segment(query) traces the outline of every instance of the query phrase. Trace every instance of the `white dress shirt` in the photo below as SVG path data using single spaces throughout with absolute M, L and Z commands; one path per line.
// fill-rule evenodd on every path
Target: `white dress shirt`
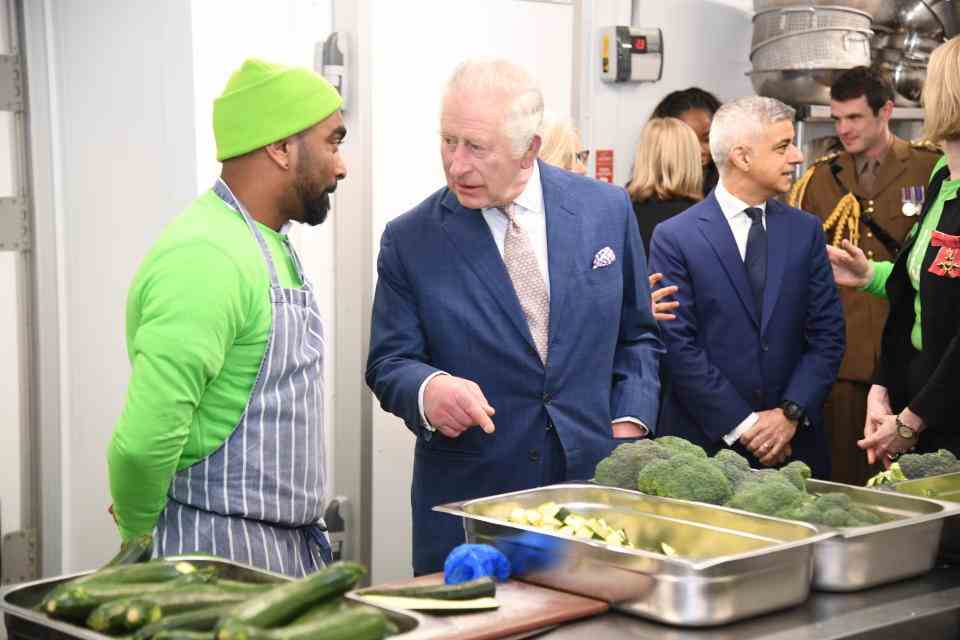
M 747 241 L 752 221 L 745 210 L 752 206 L 744 202 L 729 192 L 725 187 L 721 178 L 715 189 L 715 196 L 734 237 L 741 259 L 745 259 Z M 754 426 L 759 418 L 757 413 L 751 412 L 745 419 L 723 438 L 727 445 L 731 445 L 738 441 L 741 435 Z M 766 218 L 765 214 L 766 202 L 754 206 L 763 210 L 762 223 L 766 229 Z
M 545 206 L 538 162 L 534 162 L 532 173 L 520 195 L 513 201 L 515 218 L 527 235 L 535 254 L 541 275 L 544 279 L 548 297 L 550 293 L 550 286 Z M 502 259 L 505 240 L 508 223 L 506 216 L 497 208 L 483 208 L 481 212 L 490 230 Z M 436 375 L 447 374 L 443 371 L 438 371 L 429 375 L 422 383 L 418 392 L 418 404 L 423 424 L 430 430 L 434 430 L 427 419 L 424 410 L 423 397 L 426 386 Z M 648 430 L 646 426 L 639 420 L 629 417 L 619 417 L 614 422 L 628 421 L 640 425 L 645 434 Z

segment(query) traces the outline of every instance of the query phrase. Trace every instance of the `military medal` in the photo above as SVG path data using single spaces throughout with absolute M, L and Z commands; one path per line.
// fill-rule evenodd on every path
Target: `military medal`
M 935 230 L 931 238 L 930 246 L 939 248 L 938 252 L 928 270 L 932 274 L 949 278 L 960 278 L 960 236 L 952 236 Z
M 921 212 L 925 196 L 925 185 L 914 185 L 916 186 L 905 187 L 901 189 L 902 208 L 901 208 L 902 214 L 908 217 L 912 217 L 917 215 Z

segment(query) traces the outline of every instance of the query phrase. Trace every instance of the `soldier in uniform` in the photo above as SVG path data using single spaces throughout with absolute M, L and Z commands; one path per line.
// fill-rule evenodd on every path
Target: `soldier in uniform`
M 835 245 L 848 238 L 874 260 L 893 260 L 920 210 L 924 196 L 924 188 L 941 151 L 929 143 L 912 143 L 894 136 L 889 127 L 894 97 L 893 90 L 883 78 L 867 67 L 856 67 L 842 74 L 831 87 L 831 112 L 843 150 L 818 159 L 794 186 L 788 200 L 790 205 L 809 211 L 822 218 L 828 242 Z M 886 300 L 846 288 L 840 291 L 846 325 L 847 347 L 837 380 L 824 407 L 825 422 L 831 444 L 832 480 L 860 485 L 878 470 L 871 468 L 856 441 L 863 437 L 866 412 L 866 399 L 879 353 L 880 336 L 889 309 Z

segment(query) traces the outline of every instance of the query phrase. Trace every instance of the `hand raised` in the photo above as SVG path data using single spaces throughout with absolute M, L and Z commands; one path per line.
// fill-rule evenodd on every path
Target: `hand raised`
M 855 288 L 865 287 L 873 279 L 874 271 L 873 266 L 868 260 L 863 251 L 848 240 L 843 240 L 840 247 L 827 246 L 827 252 L 835 280 L 838 285 Z
M 458 437 L 467 429 L 474 426 L 480 426 L 485 433 L 493 433 L 496 427 L 491 419 L 495 412 L 494 408 L 489 404 L 479 386 L 471 380 L 448 375 L 439 375 L 431 379 L 424 391 L 424 412 L 429 423 L 445 436 L 452 438 Z

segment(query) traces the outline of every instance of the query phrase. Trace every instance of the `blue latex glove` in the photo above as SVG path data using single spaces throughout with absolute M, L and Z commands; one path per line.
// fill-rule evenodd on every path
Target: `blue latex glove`
M 486 576 L 490 576 L 500 582 L 506 581 L 511 573 L 510 563 L 504 554 L 492 546 L 483 544 L 461 544 L 452 550 L 445 560 L 444 567 L 444 579 L 446 584 L 458 584 Z

